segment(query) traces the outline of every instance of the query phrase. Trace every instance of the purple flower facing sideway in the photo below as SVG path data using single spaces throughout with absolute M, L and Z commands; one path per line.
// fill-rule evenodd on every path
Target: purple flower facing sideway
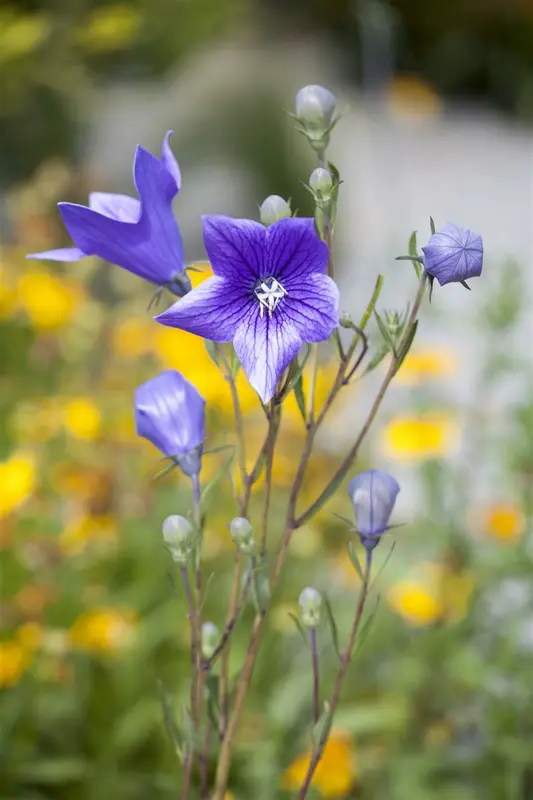
M 205 401 L 194 386 L 175 370 L 167 370 L 137 388 L 135 394 L 135 421 L 137 434 L 149 440 L 166 456 L 175 460 L 185 474 L 192 477 L 200 473 L 204 436 Z
M 442 230 L 433 234 L 426 246 L 422 248 L 424 255 L 423 262 L 426 272 L 438 281 L 441 286 L 453 282 L 463 283 L 468 279 L 481 275 L 483 262 L 483 244 L 481 236 L 474 232 L 449 223 Z
M 181 178 L 179 167 L 170 148 L 169 141 L 172 131 L 168 131 L 163 141 L 161 159 L 141 147 L 137 147 L 134 159 L 133 176 L 139 199 L 124 195 L 94 192 L 89 197 L 89 207 L 63 202 L 58 205 L 62 218 L 75 246 L 32 254 L 26 257 L 66 262 L 74 262 L 86 256 L 94 255 L 119 266 L 157 286 L 165 286 L 180 297 L 190 291 L 191 283 L 185 269 L 184 250 L 180 231 L 172 211 L 172 200 L 180 190 Z
M 203 220 L 205 246 L 214 274 L 157 318 L 162 324 L 182 329 L 217 342 L 232 342 L 250 382 L 265 404 L 272 398 L 281 375 L 298 353 L 303 342 L 317 342 L 327 339 L 338 324 L 339 293 L 336 284 L 325 274 L 328 261 L 328 248 L 316 233 L 313 220 L 305 218 L 287 218 L 279 220 L 267 228 L 255 221 L 232 219 L 222 216 L 205 216 Z
M 400 487 L 397 481 L 387 473 L 376 469 L 372 469 L 361 473 L 350 480 L 347 489 L 356 515 L 356 529 L 365 548 L 370 552 L 379 543 L 381 535 L 386 531 L 389 525 L 389 521 Z

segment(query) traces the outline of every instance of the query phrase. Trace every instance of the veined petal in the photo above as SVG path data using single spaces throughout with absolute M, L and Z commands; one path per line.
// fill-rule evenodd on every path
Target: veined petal
M 250 383 L 260 396 L 263 402 L 267 403 L 272 397 L 283 372 L 297 355 L 302 343 L 302 339 L 296 327 L 281 314 L 275 313 L 270 316 L 265 312 L 261 317 L 259 305 L 255 304 L 237 329 L 234 340 L 234 347 Z
M 356 524 L 358 533 L 367 536 L 378 536 L 384 533 L 387 528 L 400 486 L 394 477 L 380 470 L 371 469 L 356 476 L 349 481 L 347 488 L 350 497 L 356 514 Z
M 293 325 L 304 342 L 318 342 L 326 340 L 338 325 L 339 313 L 339 291 L 335 282 L 327 275 L 316 273 L 306 277 L 304 281 L 291 286 L 275 314 L 278 314 Z
M 141 208 L 139 200 L 126 195 L 109 193 L 93 192 L 89 196 L 89 208 L 112 219 L 124 222 L 137 223 L 141 214 Z
M 314 220 L 309 218 L 289 218 L 282 219 L 275 223 L 268 229 L 267 238 L 267 253 L 265 257 L 265 262 L 271 269 L 271 274 L 290 292 L 290 287 L 298 285 L 310 275 L 316 273 L 326 273 L 330 249 L 320 238 L 316 232 Z
M 60 248 L 58 249 L 31 254 L 26 255 L 26 258 L 31 259 L 36 259 L 57 261 L 64 262 L 75 262 L 88 255 L 79 248 Z
M 254 221 L 241 219 L 234 219 L 220 215 L 202 216 L 203 225 L 204 241 L 208 257 L 215 274 L 225 278 L 235 286 L 251 287 L 258 277 L 266 277 L 268 270 L 265 261 L 265 247 L 267 232 L 263 225 Z
M 172 176 L 176 184 L 176 189 L 179 193 L 181 186 L 181 172 L 178 164 L 170 147 L 169 141 L 173 131 L 169 130 L 163 139 L 161 161 L 165 167 Z
M 433 235 L 427 246 L 422 248 L 424 255 L 424 266 L 428 273 L 437 279 L 441 286 L 451 282 L 463 281 L 481 275 L 483 262 L 483 243 L 480 235 L 454 224 L 448 223 L 444 228 Z
M 256 303 L 252 298 L 248 297 L 232 288 L 224 278 L 214 275 L 203 282 L 155 319 L 164 325 L 181 329 L 217 342 L 227 342 L 232 340 L 238 327 Z

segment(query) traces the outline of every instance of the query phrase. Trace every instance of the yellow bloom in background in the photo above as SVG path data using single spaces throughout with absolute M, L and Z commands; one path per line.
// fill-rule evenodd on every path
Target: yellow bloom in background
M 124 3 L 115 3 L 94 9 L 84 22 L 83 26 L 76 31 L 76 38 L 79 44 L 91 53 L 104 53 L 118 50 L 130 45 L 136 38 L 144 21 L 138 10 L 131 5 Z
M 17 641 L 0 642 L 0 688 L 5 688 L 13 686 L 19 681 L 26 670 L 29 664 L 30 659 L 27 650 Z
M 403 385 L 418 385 L 427 381 L 450 378 L 457 372 L 457 359 L 454 353 L 445 349 L 426 349 L 424 350 L 410 351 L 398 371 L 396 380 Z
M 312 783 L 320 792 L 324 798 L 342 798 L 351 790 L 356 778 L 356 769 L 353 742 L 347 733 L 339 731 L 332 731 L 324 750 L 323 756 L 316 770 Z M 305 777 L 311 756 L 311 751 L 297 757 L 285 772 L 282 778 L 283 789 L 297 791 L 300 787 Z
M 388 601 L 392 609 L 409 623 L 416 626 L 425 626 L 440 621 L 457 622 L 466 615 L 475 586 L 473 576 L 467 571 L 455 571 L 442 564 L 426 564 L 421 571 L 420 577 L 416 579 L 408 579 L 399 581 L 392 586 L 388 594 Z
M 76 438 L 84 440 L 91 440 L 97 438 L 101 429 L 101 413 L 90 398 L 80 397 L 67 401 L 64 407 L 64 425 L 68 432 Z
M 432 118 L 440 115 L 442 108 L 441 100 L 433 88 L 416 77 L 408 76 L 397 76 L 390 83 L 387 93 L 387 102 L 393 115 L 400 118 L 416 119 Z
M 516 542 L 523 536 L 526 526 L 526 520 L 524 512 L 520 506 L 511 502 L 502 502 L 491 505 L 480 513 L 482 529 L 488 535 L 502 542 L 512 544 Z
M 117 323 L 114 328 L 111 339 L 111 345 L 114 352 L 118 355 L 125 358 L 138 358 L 148 354 L 153 348 L 153 341 L 155 330 L 157 323 L 151 319 L 146 320 L 139 318 L 127 318 Z
M 61 429 L 63 418 L 63 412 L 60 401 L 55 398 L 45 398 L 37 403 L 22 403 L 18 405 L 8 423 L 10 432 L 19 444 L 50 441 Z
M 25 311 L 34 327 L 38 329 L 47 331 L 56 330 L 70 323 L 77 312 L 83 297 L 82 287 L 71 279 L 63 276 L 58 278 L 43 270 L 34 268 L 25 270 L 24 274 L 18 279 L 17 292 L 18 305 Z
M 36 482 L 36 466 L 34 457 L 30 454 L 17 451 L 11 458 L 4 462 L 0 463 L 0 517 L 8 514 L 17 508 L 34 490 Z
M 0 319 L 5 318 L 9 318 L 14 312 L 16 308 L 16 293 L 14 287 L 14 282 L 7 270 L 6 266 L 3 262 L 4 252 L 0 249 Z
M 16 637 L 19 643 L 28 651 L 34 651 L 39 649 L 43 641 L 44 635 L 44 631 L 43 626 L 35 622 L 28 622 L 18 626 L 16 633 Z
M 58 543 L 62 551 L 68 554 L 76 554 L 91 544 L 113 544 L 117 537 L 117 524 L 115 518 L 111 515 L 100 515 L 96 516 L 84 515 L 71 520 L 60 534 Z
M 432 413 L 421 416 L 414 416 L 396 417 L 389 421 L 382 432 L 382 442 L 385 455 L 390 458 L 401 460 L 423 460 L 448 456 L 456 450 L 459 442 L 459 427 L 451 415 L 442 413 Z
M 133 644 L 136 638 L 138 629 L 138 619 L 135 611 L 112 608 L 101 608 L 84 612 L 75 621 L 69 632 L 69 639 L 73 648 L 96 654 L 115 654 Z

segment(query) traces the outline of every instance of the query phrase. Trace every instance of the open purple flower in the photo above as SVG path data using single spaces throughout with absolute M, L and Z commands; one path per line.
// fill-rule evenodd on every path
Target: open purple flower
M 400 486 L 393 476 L 376 468 L 360 473 L 349 481 L 347 489 L 356 515 L 356 529 L 366 550 L 372 550 L 379 542 L 381 535 L 387 530 L 390 518 Z
M 284 218 L 267 228 L 255 221 L 232 219 L 222 216 L 205 216 L 203 220 L 205 244 L 214 275 L 156 318 L 162 324 L 182 329 L 217 342 L 232 342 L 250 382 L 265 403 L 272 398 L 281 375 L 298 353 L 303 342 L 318 342 L 328 338 L 338 323 L 339 294 L 336 284 L 325 274 L 328 260 L 328 248 L 316 233 L 313 220 L 305 218 Z
M 139 200 L 125 195 L 94 192 L 89 197 L 89 207 L 63 202 L 58 205 L 62 218 L 75 246 L 32 254 L 26 257 L 67 262 L 73 262 L 90 255 L 94 255 L 119 266 L 158 286 L 165 286 L 180 297 L 190 290 L 191 282 L 185 270 L 184 250 L 180 231 L 172 211 L 172 200 L 180 190 L 181 174 L 169 144 L 172 131 L 168 131 L 163 141 L 161 159 L 155 156 L 139 145 L 135 151 L 133 174 Z
M 149 440 L 166 456 L 175 460 L 186 475 L 194 476 L 200 473 L 204 434 L 205 401 L 194 386 L 175 370 L 168 370 L 138 387 L 135 393 L 135 421 L 137 434 Z
M 454 224 L 448 223 L 442 230 L 433 234 L 426 246 L 422 248 L 424 255 L 423 261 L 426 272 L 431 276 L 437 279 L 441 286 L 453 282 L 463 282 L 470 278 L 481 275 L 483 260 L 483 244 L 481 236 L 470 230 L 462 228 Z

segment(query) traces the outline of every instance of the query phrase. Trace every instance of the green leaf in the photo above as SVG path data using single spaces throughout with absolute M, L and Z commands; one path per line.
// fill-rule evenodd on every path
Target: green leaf
M 182 716 L 183 736 L 184 742 L 187 746 L 189 753 L 198 751 L 198 733 L 191 713 L 187 705 L 183 703 L 182 708 Z
M 374 608 L 368 617 L 365 621 L 362 627 L 357 638 L 357 645 L 355 650 L 354 655 L 359 652 L 363 645 L 371 629 L 375 619 L 380 602 L 381 598 L 379 595 Z
M 351 520 L 348 518 L 335 512 L 334 515 L 335 516 L 342 521 L 348 525 L 351 530 L 355 530 L 354 524 L 353 520 Z
M 382 274 L 378 274 L 375 286 L 371 298 L 363 316 L 359 324 L 359 329 L 364 330 L 374 310 L 382 289 L 384 282 L 384 277 Z
M 235 451 L 235 445 L 231 444 L 226 444 L 218 446 L 203 451 L 203 455 L 213 454 L 227 450 Z
M 163 715 L 164 722 L 172 744 L 177 755 L 181 757 L 183 753 L 183 737 L 178 727 L 172 701 L 161 681 L 158 681 L 158 689 Z
M 293 621 L 303 640 L 307 648 L 309 648 L 309 641 L 306 629 L 298 616 L 298 615 L 292 612 L 288 612 L 289 616 Z
M 201 505 L 203 503 L 211 491 L 230 470 L 234 460 L 235 454 L 235 449 L 221 468 L 211 479 L 202 490 L 201 497 Z
M 387 344 L 389 350 L 394 350 L 394 344 L 387 326 L 375 308 L 374 310 L 374 316 L 378 325 L 381 334 L 385 344 Z
M 333 644 L 336 653 L 340 660 L 341 656 L 339 643 L 338 628 L 334 616 L 331 604 L 329 598 L 326 593 L 322 593 L 327 620 L 330 628 Z
M 397 373 L 409 351 L 416 335 L 418 326 L 418 320 L 416 320 L 412 327 L 407 339 L 401 351 L 398 355 L 398 359 L 395 372 Z
M 217 351 L 215 343 L 209 339 L 205 339 L 204 342 L 207 352 L 209 356 L 218 369 L 220 368 Z
M 157 472 L 152 478 L 153 481 L 157 480 L 165 476 L 171 472 L 175 467 L 179 466 L 177 462 L 172 462 Z
M 392 555 L 396 545 L 396 541 L 394 541 L 382 565 L 381 565 L 372 582 L 371 588 L 375 587 L 374 586 L 385 569 Z
M 363 377 L 378 367 L 385 357 L 390 353 L 390 349 L 383 343 L 373 356 L 362 373 L 360 377 Z
M 257 481 L 258 481 L 265 467 L 266 463 L 266 453 L 263 453 L 256 465 L 253 473 L 250 477 L 252 487 Z
M 300 373 L 294 387 L 294 393 L 297 403 L 300 412 L 303 420 L 306 421 L 306 409 L 305 396 L 303 386 L 303 375 Z
M 205 686 L 206 694 L 206 703 L 208 716 L 215 730 L 219 729 L 220 712 L 218 700 L 219 694 L 219 686 L 220 678 L 218 674 L 211 670 L 207 673 Z
M 318 721 L 313 725 L 311 733 L 313 745 L 315 751 L 322 751 L 326 743 L 332 726 L 333 716 L 329 703 L 325 700 L 324 705 L 324 709 Z
M 349 542 L 348 547 L 348 551 L 351 562 L 361 581 L 364 581 L 364 575 L 362 567 L 357 555 L 355 548 L 355 543 L 353 537 Z
M 415 230 L 411 235 L 409 241 L 408 247 L 408 251 L 409 255 L 415 257 L 411 260 L 418 280 L 420 280 L 422 273 L 422 268 L 419 260 L 416 260 L 419 258 L 417 250 L 417 233 Z
M 435 235 L 436 231 L 436 229 L 434 221 L 432 217 L 430 215 L 429 221 L 430 219 L 430 227 L 432 235 Z

